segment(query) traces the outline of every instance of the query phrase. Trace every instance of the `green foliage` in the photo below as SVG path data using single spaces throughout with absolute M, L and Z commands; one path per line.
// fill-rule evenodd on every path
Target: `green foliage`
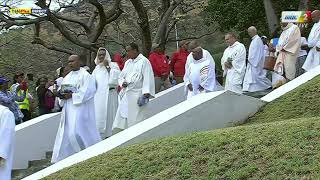
M 263 1 L 259 0 L 249 0 L 251 1 L 243 0 L 209 0 L 208 7 L 204 10 L 207 14 L 207 23 L 218 23 L 220 27 L 220 31 L 225 32 L 230 30 L 239 33 L 240 39 L 242 39 L 248 36 L 246 31 L 248 27 L 253 25 L 257 27 L 257 28 L 261 34 L 268 34 L 266 15 L 265 14 Z
M 298 10 L 300 0 L 280 0 L 282 1 L 276 0 L 271 0 L 274 8 L 275 10 L 276 15 L 280 18 L 281 16 L 281 12 L 284 11 L 294 11 Z
M 308 5 L 308 10 L 312 10 L 311 11 L 315 10 L 319 10 L 320 8 L 320 4 L 319 0 L 310 0 L 309 4 Z

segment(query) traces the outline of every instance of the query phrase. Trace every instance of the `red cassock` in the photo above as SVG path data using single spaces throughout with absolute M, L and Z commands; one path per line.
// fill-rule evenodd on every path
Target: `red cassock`
M 151 52 L 149 56 L 149 60 L 152 66 L 154 74 L 157 77 L 162 77 L 160 76 L 164 75 L 168 76 L 170 72 L 169 62 L 168 61 L 167 57 L 163 54 L 161 53 Z
M 183 49 L 180 49 L 180 50 L 174 53 L 171 58 L 171 68 L 174 73 L 174 76 L 179 77 L 183 77 L 185 73 L 185 66 L 189 52 Z
M 115 53 L 114 57 L 113 58 L 114 60 L 118 65 L 121 71 L 124 67 L 124 63 L 125 65 L 124 59 L 122 58 L 120 53 Z

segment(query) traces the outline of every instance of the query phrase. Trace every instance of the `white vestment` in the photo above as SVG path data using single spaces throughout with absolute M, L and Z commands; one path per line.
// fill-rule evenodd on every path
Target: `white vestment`
M 225 85 L 225 89 L 231 91 L 241 94 L 242 92 L 242 85 L 245 73 L 246 67 L 246 51 L 245 46 L 241 43 L 236 41 L 233 45 L 228 47 L 224 52 L 223 56 L 221 60 L 222 69 L 224 70 L 224 76 L 226 76 Z M 232 58 L 232 68 L 230 69 L 225 68 L 225 62 L 227 62 L 228 58 Z
M 249 49 L 248 57 L 248 61 L 246 69 L 246 71 L 243 83 L 243 91 L 253 92 L 266 90 L 267 89 L 271 87 L 271 82 L 266 76 L 266 70 L 262 69 L 264 68 L 265 54 L 264 49 L 265 51 L 265 47 L 261 39 L 258 35 L 257 35 L 252 38 L 252 40 Z
M 293 80 L 295 78 L 296 68 L 296 63 L 299 50 L 301 46 L 301 35 L 300 30 L 298 26 L 292 23 L 289 23 L 283 30 L 283 31 L 280 36 L 278 43 L 276 47 L 276 52 L 277 58 L 276 63 L 274 68 L 274 72 L 284 76 L 285 78 L 289 80 Z
M 155 92 L 154 75 L 151 64 L 148 59 L 141 54 L 139 54 L 136 59 L 130 59 L 126 61 L 124 68 L 121 73 L 119 79 L 119 84 L 121 87 L 124 81 L 128 84 L 128 87 L 122 89 L 120 93 L 121 98 L 120 102 L 113 125 L 113 132 L 115 133 L 134 125 L 143 120 L 143 115 L 141 112 L 145 106 L 139 107 L 138 104 L 138 99 L 144 94 L 150 94 L 152 98 L 155 96 Z
M 186 72 L 190 65 L 194 60 L 192 53 L 189 53 L 189 56 L 188 54 L 185 66 L 185 72 Z M 210 59 L 213 61 L 211 62 L 215 64 L 215 62 L 209 51 L 208 51 L 204 49 L 202 49 L 203 58 L 206 59 Z
M 184 78 L 185 87 L 185 91 L 188 98 L 189 98 L 198 94 L 202 93 L 215 91 L 217 86 L 215 71 L 215 64 L 213 58 L 209 52 L 203 49 L 202 48 L 203 54 L 203 58 L 199 60 L 194 60 L 192 54 L 190 58 L 193 61 L 189 64 L 188 64 Z M 188 88 L 188 84 L 192 84 L 193 89 L 192 93 Z M 204 91 L 200 92 L 199 90 L 199 86 L 203 87 Z
M 301 67 L 305 70 L 308 71 L 317 66 L 320 65 L 320 52 L 316 50 L 317 42 L 319 45 L 320 41 L 320 22 L 316 23 L 315 23 L 312 28 L 308 38 L 308 45 L 311 49 L 308 54 L 307 58 L 303 66 Z M 319 47 L 320 49 L 320 46 Z
M 76 88 L 75 92 L 72 94 L 72 98 L 67 100 L 60 100 L 63 107 L 61 117 L 61 119 L 57 134 L 53 151 L 52 162 L 54 163 L 59 161 L 88 147 L 100 141 L 101 139 L 96 126 L 94 106 L 94 95 L 96 91 L 95 82 L 94 78 L 83 68 L 79 68 L 81 69 L 77 71 L 72 71 L 63 79 L 62 86 L 66 85 L 70 85 Z
M 120 72 L 120 70 L 117 64 L 113 62 L 109 62 L 110 72 L 108 71 L 103 63 L 98 64 L 94 70 L 92 75 L 95 79 L 97 91 L 94 98 L 95 104 L 95 110 L 96 124 L 99 131 L 103 138 L 112 136 L 112 127 L 115 116 L 118 106 L 118 96 L 117 91 L 118 79 Z
M 11 175 L 13 156 L 14 147 L 15 135 L 15 120 L 14 115 L 7 107 L 0 105 L 0 157 L 4 159 L 4 164 L 0 164 L 0 180 L 9 180 L 11 179 Z

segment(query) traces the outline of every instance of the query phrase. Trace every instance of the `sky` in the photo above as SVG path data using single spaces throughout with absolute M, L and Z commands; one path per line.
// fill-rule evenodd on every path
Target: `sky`
M 36 5 L 35 4 L 36 0 L 22 0 L 21 4 L 16 7 L 19 8 L 28 8 L 41 9 Z M 52 0 L 50 7 L 51 11 L 52 10 L 56 9 L 60 7 L 58 3 L 56 2 L 71 2 L 71 0 Z M 10 5 L 10 2 L 16 2 L 19 0 L 0 0 L 1 5 L 6 2 L 8 2 L 8 5 Z M 22 16 L 19 14 L 12 14 L 9 16 L 16 18 Z M 3 32 L 7 32 L 9 30 L 1 30 L 0 32 L 0 36 Z M 13 29 L 20 28 L 16 26 L 13 26 L 9 29 Z M 30 16 L 26 16 L 24 17 L 34 18 L 36 17 Z M 4 9 L 1 6 L 0 11 Z M 24 26 L 21 27 L 22 29 Z M 46 1 L 49 2 L 48 0 Z
M 19 5 L 18 6 L 18 7 L 23 8 L 39 8 L 39 7 L 35 5 L 36 0 L 22 0 L 21 4 Z M 57 3 L 58 1 L 63 2 L 71 2 L 71 0 L 52 0 L 50 7 L 50 9 L 54 9 L 59 8 L 59 4 Z M 6 3 L 4 2 L 8 2 L 9 6 L 10 5 L 10 1 L 13 2 L 19 1 L 17 0 L 0 0 L 1 4 Z M 46 1 L 49 2 L 48 0 Z

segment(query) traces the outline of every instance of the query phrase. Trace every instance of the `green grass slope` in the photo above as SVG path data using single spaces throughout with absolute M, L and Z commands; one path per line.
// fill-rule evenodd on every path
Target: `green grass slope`
M 166 138 L 138 145 L 131 146 L 127 148 L 117 149 L 66 169 L 44 179 L 56 179 L 150 179 L 289 179 L 296 179 L 305 178 L 320 179 L 320 118 L 312 118 L 310 119 L 304 119 L 246 126 L 235 127 L 208 132 L 196 133 L 184 136 Z
M 259 112 L 252 117 L 248 119 L 248 124 L 257 123 L 263 123 L 267 122 L 280 121 L 288 119 L 298 118 L 319 117 L 320 115 L 320 76 L 317 76 L 310 81 L 306 83 L 294 90 L 288 93 L 263 107 Z
M 318 103 L 320 99 L 320 75 L 300 87 L 268 104 L 254 116 L 250 118 L 246 126 L 242 126 L 186 135 L 178 137 L 172 137 L 114 150 L 56 173 L 44 179 L 162 179 L 302 179 L 320 179 L 320 107 Z

